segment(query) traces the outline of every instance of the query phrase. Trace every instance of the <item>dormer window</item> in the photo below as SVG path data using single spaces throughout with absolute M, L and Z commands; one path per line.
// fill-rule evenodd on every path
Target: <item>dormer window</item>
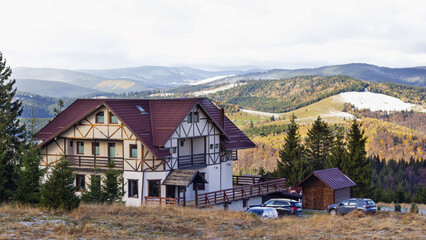
M 140 112 L 142 114 L 147 114 L 149 113 L 145 111 L 140 105 L 136 105 L 136 107 Z
M 96 115 L 96 123 L 104 123 L 104 113 L 103 111 L 98 113 Z
M 118 118 L 112 113 L 110 113 L 110 119 L 109 120 L 110 124 L 118 124 Z
M 187 118 L 187 122 L 190 123 L 195 123 L 199 122 L 199 112 L 192 112 L 188 114 Z

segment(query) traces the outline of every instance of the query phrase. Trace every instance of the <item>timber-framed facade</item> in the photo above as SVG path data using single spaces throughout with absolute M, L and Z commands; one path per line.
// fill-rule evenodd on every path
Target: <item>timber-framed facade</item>
M 111 162 L 114 162 L 115 168 L 123 173 L 125 195 L 123 199 L 127 205 L 138 206 L 150 198 L 158 198 L 195 200 L 197 192 L 204 193 L 232 188 L 232 171 L 233 161 L 237 160 L 237 150 L 255 146 L 224 114 L 223 109 L 219 109 L 206 98 L 189 99 L 128 100 L 106 99 L 78 99 L 39 132 L 37 138 L 42 141 L 39 145 L 42 149 L 42 167 L 52 166 L 62 157 L 66 158 L 78 177 L 75 184 L 80 191 L 85 191 L 85 187 L 90 181 L 92 175 L 101 175 Z M 163 184 L 167 177 L 176 169 L 196 171 L 197 182 L 190 181 L 187 186 Z

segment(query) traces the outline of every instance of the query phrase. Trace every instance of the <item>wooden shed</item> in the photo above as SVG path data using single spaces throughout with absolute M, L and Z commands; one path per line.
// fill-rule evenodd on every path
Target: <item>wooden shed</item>
M 303 203 L 303 208 L 308 209 L 327 210 L 328 205 L 339 202 L 348 198 L 351 198 L 351 187 L 356 186 L 356 185 L 349 177 L 344 174 L 337 168 L 328 169 L 315 171 L 310 174 L 295 187 L 302 187 Z

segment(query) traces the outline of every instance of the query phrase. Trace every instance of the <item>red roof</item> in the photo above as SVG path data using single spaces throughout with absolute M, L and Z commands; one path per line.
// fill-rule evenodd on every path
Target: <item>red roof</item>
M 189 98 L 187 99 L 164 99 L 142 100 L 118 99 L 78 99 L 65 110 L 42 129 L 38 133 L 37 138 L 43 140 L 42 146 L 56 137 L 68 129 L 82 119 L 103 105 L 110 109 L 123 123 L 129 129 L 158 157 L 170 156 L 169 150 L 160 150 L 176 129 L 195 105 L 199 104 L 206 113 L 224 134 L 221 143 L 227 150 L 250 148 L 255 146 L 253 142 L 248 138 L 225 116 L 224 119 L 224 129 L 219 124 L 220 112 L 218 108 L 206 98 Z M 138 105 L 145 110 L 147 114 L 142 114 L 136 106 Z
M 334 190 L 350 187 L 356 186 L 356 185 L 349 177 L 344 174 L 337 168 L 331 168 L 333 169 L 329 169 L 314 171 L 298 184 L 295 186 L 297 187 L 301 186 L 304 182 L 314 175 L 330 188 Z

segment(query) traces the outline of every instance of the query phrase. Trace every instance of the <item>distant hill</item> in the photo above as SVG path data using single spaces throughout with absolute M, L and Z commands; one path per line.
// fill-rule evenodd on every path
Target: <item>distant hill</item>
M 233 82 L 240 80 L 267 80 L 291 78 L 299 76 L 323 76 L 344 75 L 363 80 L 374 82 L 389 82 L 409 85 L 426 87 L 426 67 L 400 68 L 395 68 L 379 67 L 374 65 L 359 63 L 353 63 L 351 64 L 328 66 L 317 68 L 293 69 L 295 70 L 281 69 L 277 69 L 256 73 L 252 73 L 231 77 L 217 81 L 216 83 Z
M 23 83 L 28 84 L 34 88 L 21 84 L 17 87 L 19 91 L 24 91 L 45 96 L 53 96 L 50 91 L 55 85 L 46 81 L 54 81 L 59 92 L 63 91 L 58 88 L 68 89 L 63 87 L 66 85 L 59 85 L 58 82 L 65 83 L 88 89 L 93 89 L 92 92 L 85 90 L 78 96 L 84 96 L 87 92 L 91 93 L 100 91 L 116 93 L 133 92 L 156 89 L 165 89 L 192 83 L 219 76 L 226 76 L 244 74 L 259 70 L 245 71 L 232 70 L 228 71 L 207 71 L 194 68 L 183 67 L 141 66 L 143 67 L 113 69 L 95 70 L 86 69 L 80 70 L 55 69 L 49 68 L 36 68 L 20 67 L 14 68 L 12 77 Z M 76 96 L 72 93 L 66 96 Z M 38 90 L 45 89 L 45 92 Z
M 31 79 L 17 79 L 16 84 L 17 89 L 22 92 L 26 92 L 39 95 L 54 97 L 60 98 L 67 97 L 77 97 L 90 94 L 96 93 L 100 93 L 100 91 L 94 89 L 82 87 L 75 85 L 63 82 L 55 81 L 51 81 Z

